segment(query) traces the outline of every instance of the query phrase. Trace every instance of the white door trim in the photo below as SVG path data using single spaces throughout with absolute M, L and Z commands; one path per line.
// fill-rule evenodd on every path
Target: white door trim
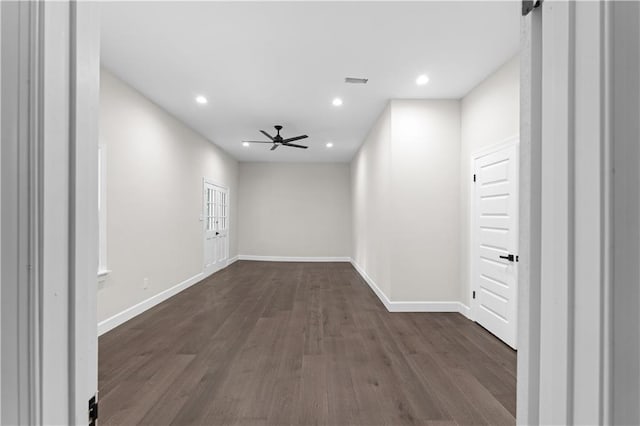
M 521 20 L 520 87 L 520 129 L 519 224 L 520 228 L 519 239 L 520 264 L 519 276 L 518 337 L 518 343 L 516 420 L 518 425 L 532 425 L 539 424 L 540 355 L 540 335 L 539 330 L 540 312 L 540 198 L 541 154 L 541 100 L 542 84 L 541 80 L 542 60 L 542 13 L 539 7 Z
M 1 142 L 0 144 L 0 205 L 2 205 L 2 163 L 2 153 Z M 0 99 L 3 99 L 2 86 L 2 56 L 0 53 Z M 0 288 L 0 333 L 2 333 L 2 296 L 1 285 Z M 2 340 L 0 337 L 0 383 L 2 383 Z M 0 46 L 2 46 L 2 33 L 1 29 L 2 25 L 2 7 L 0 4 Z M 0 140 L 2 136 L 2 102 L 0 101 Z M 0 282 L 2 279 L 2 244 L 0 244 Z M 2 420 L 2 408 L 1 385 L 0 388 L 0 423 Z M 0 241 L 2 241 L 2 226 L 0 225 Z M 0 208 L 0 224 L 2 223 L 2 213 Z
M 468 247 L 469 262 L 470 292 L 478 291 L 475 278 L 477 270 L 477 241 L 478 239 L 476 227 L 477 223 L 475 215 L 477 210 L 476 199 L 476 185 L 473 184 L 470 192 L 471 200 L 469 200 L 470 216 L 470 243 Z M 519 157 L 519 136 L 515 135 L 500 142 L 476 151 L 471 154 L 469 170 L 472 177 L 475 173 L 475 161 L 483 157 L 495 153 L 506 148 L 515 147 L 517 160 Z M 477 303 L 470 295 L 469 318 L 476 322 L 477 314 Z M 518 263 L 515 261 L 513 267 L 516 268 L 516 281 L 518 284 Z M 519 176 L 519 162 L 515 162 L 516 172 L 516 176 Z M 516 216 L 519 220 L 519 205 L 516 209 Z M 518 233 L 519 228 L 518 223 L 515 232 Z M 515 183 L 519 190 L 518 182 Z M 514 253 L 518 256 L 519 252 Z
M 638 56 L 640 49 L 638 6 L 633 2 L 613 2 L 602 0 L 591 2 L 546 1 L 523 20 L 521 147 L 521 192 L 523 196 L 520 244 L 521 289 L 518 381 L 517 424 L 638 424 L 638 411 L 638 279 L 621 282 L 615 264 L 611 267 L 612 251 L 621 243 L 612 239 L 612 229 L 621 231 L 622 239 L 634 240 L 630 251 L 621 254 L 630 258 L 634 276 L 638 277 L 638 214 L 634 214 L 630 223 L 618 222 L 611 203 L 626 200 L 638 211 L 638 146 L 628 140 L 638 140 Z M 634 321 L 626 321 L 633 340 L 620 343 L 629 368 L 619 368 L 611 358 L 612 307 L 611 288 L 618 285 L 629 292 L 628 299 L 635 312 Z M 630 386 L 622 389 L 614 400 L 617 379 L 611 372 L 613 367 Z M 629 121 L 617 140 L 610 118 Z M 626 167 L 619 164 L 613 176 L 612 148 L 626 162 Z M 614 198 L 615 180 L 619 176 L 628 186 Z M 612 95 L 611 85 L 619 85 L 621 100 Z M 618 8 L 636 8 L 616 16 L 610 12 Z M 612 401 L 626 405 L 625 409 L 611 410 Z M 612 61 L 611 47 L 619 47 L 616 57 L 620 62 Z M 619 31 L 620 38 L 617 45 L 611 32 Z M 612 114 L 619 106 L 620 114 Z
M 603 174 L 604 198 L 605 202 L 603 214 L 606 228 L 603 237 L 605 248 L 604 286 L 601 290 L 605 302 L 603 312 L 598 312 L 606 318 L 602 326 L 603 352 L 602 403 L 604 424 L 640 424 L 640 317 L 640 269 L 637 264 L 640 257 L 640 149 L 638 145 L 640 138 L 640 127 L 637 122 L 640 115 L 640 4 L 636 2 L 605 2 L 604 9 L 604 60 L 611 65 L 604 68 L 604 99 L 611 105 L 604 115 L 604 165 L 613 168 L 615 174 L 607 168 Z
M 90 2 L 72 1 L 70 5 L 71 16 L 69 26 L 71 44 L 70 53 L 71 64 L 70 111 L 71 134 L 70 145 L 71 176 L 70 195 L 70 299 L 70 352 L 69 356 L 70 374 L 70 424 L 83 424 L 87 422 L 88 402 L 95 395 L 97 399 L 98 381 L 98 351 L 97 300 L 100 238 L 98 207 L 98 182 L 99 170 L 98 157 L 100 98 L 100 13 L 98 6 Z M 51 383 L 52 392 L 59 392 L 56 383 Z
M 54 3 L 34 2 L 2 2 L 2 88 L 2 134 L 1 143 L 3 176 L 1 197 L 2 211 L 2 295 L 3 299 L 2 368 L 1 424 L 88 424 L 88 399 L 97 391 L 97 336 L 95 315 L 97 284 L 97 139 L 99 75 L 99 29 L 96 3 L 60 1 Z
M 27 83 L 39 75 L 37 66 L 29 67 L 29 62 L 39 55 L 40 40 L 35 29 L 40 4 L 33 2 L 0 2 L 4 20 L 0 26 L 4 43 L 1 50 L 2 56 L 2 126 L 1 143 L 3 177 L 1 193 L 2 217 L 2 275 L 0 280 L 3 301 L 1 342 L 2 362 L 1 402 L 2 408 L 0 424 L 31 424 L 39 421 L 41 412 L 39 400 L 41 392 L 37 353 L 41 332 L 37 318 L 39 313 L 33 310 L 34 304 L 29 298 L 38 295 L 40 291 L 39 283 L 33 278 L 38 274 L 28 269 L 36 251 L 30 233 L 35 237 L 37 231 L 34 227 L 35 208 L 29 209 L 30 202 L 38 198 L 35 194 L 37 190 L 28 185 L 36 163 L 35 158 L 29 158 L 28 151 L 37 152 L 38 139 L 27 136 L 40 127 L 30 108 L 37 88 Z

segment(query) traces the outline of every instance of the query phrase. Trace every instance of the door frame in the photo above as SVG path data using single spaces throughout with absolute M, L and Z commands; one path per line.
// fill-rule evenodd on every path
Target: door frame
M 202 188 L 201 192 L 202 196 L 201 205 L 201 212 L 200 219 L 202 223 L 202 240 L 203 244 L 202 249 L 203 257 L 202 266 L 202 270 L 205 277 L 210 275 L 224 268 L 229 265 L 229 247 L 231 223 L 231 204 L 230 202 L 231 192 L 230 188 L 212 179 L 206 178 L 202 178 Z M 206 184 L 216 186 L 225 190 L 227 195 L 227 236 L 225 246 L 227 257 L 225 264 L 218 269 L 210 273 L 206 273 L 205 249 L 206 243 L 206 231 L 205 192 Z
M 625 142 L 625 134 L 638 137 L 637 120 L 639 92 L 631 93 L 629 87 L 637 88 L 637 74 L 624 76 L 624 52 L 629 51 L 636 58 L 639 39 L 628 40 L 627 46 L 615 44 L 615 35 L 637 27 L 638 17 L 618 16 L 612 12 L 619 4 L 602 0 L 597 2 L 568 2 L 546 1 L 522 20 L 522 43 L 520 169 L 520 285 L 517 418 L 519 424 L 560 423 L 579 423 L 576 413 L 600 424 L 611 424 L 626 406 L 637 413 L 638 379 L 626 373 L 635 386 L 621 401 L 613 400 L 614 392 L 623 392 L 625 366 L 634 372 L 639 370 L 637 353 L 625 359 L 618 357 L 627 341 L 611 337 L 624 327 L 612 313 L 625 301 L 638 306 L 638 300 L 623 299 L 624 294 L 611 294 L 612 290 L 632 290 L 624 278 L 638 277 L 638 216 L 622 218 L 624 194 L 638 197 L 638 180 L 621 180 L 620 171 L 638 176 L 637 146 Z M 19 4 L 46 4 L 40 16 L 48 25 L 30 27 L 30 40 L 45 40 L 50 64 L 64 64 L 66 68 L 55 68 L 66 81 L 81 84 L 81 72 L 94 69 L 79 67 L 78 61 L 69 61 L 71 46 L 79 58 L 96 55 L 99 50 L 99 26 L 79 25 L 86 13 L 99 7 L 94 2 L 73 2 L 73 13 L 54 14 L 56 7 L 70 7 L 71 1 L 60 1 L 55 3 L 33 2 Z M 540 218 L 550 212 L 549 198 L 566 183 L 569 172 L 574 177 L 575 191 L 557 194 L 563 205 L 580 206 L 580 220 L 573 222 L 573 235 L 593 235 L 594 222 L 584 215 L 600 212 L 599 239 L 588 246 L 593 253 L 575 252 L 575 247 L 562 245 L 562 257 L 583 272 L 599 268 L 598 274 L 591 274 L 581 285 L 579 294 L 564 285 L 570 281 L 561 270 L 551 267 L 543 278 L 540 273 L 550 259 L 541 256 L 541 240 L 548 244 L 565 237 L 571 224 L 562 223 L 562 233 L 554 232 Z M 40 423 L 87 424 L 87 406 L 81 388 L 96 379 L 88 373 L 92 359 L 78 370 L 81 360 L 71 356 L 59 365 L 66 379 L 57 383 L 45 377 L 33 383 L 23 377 L 19 384 L 30 392 L 41 391 L 43 384 L 55 385 L 56 393 L 42 393 Z M 85 301 L 46 294 L 39 305 L 32 302 L 20 306 L 36 308 L 40 314 L 49 315 L 66 304 L 65 315 L 53 318 L 45 326 L 60 331 L 67 339 L 45 340 L 48 351 L 29 350 L 27 355 L 39 365 L 51 358 L 51 350 L 70 350 L 78 333 L 77 322 L 87 318 Z M 573 130 L 599 128 L 584 135 L 585 144 L 573 144 L 567 156 L 552 165 L 542 161 L 541 153 L 553 143 L 575 141 L 575 133 L 566 133 L 568 123 Z M 81 177 L 97 178 L 97 164 L 80 162 L 87 153 L 80 150 L 74 164 L 52 170 L 56 178 L 66 177 L 78 185 Z M 545 101 L 542 88 L 543 60 L 557 62 L 556 70 L 565 77 L 556 93 L 562 102 Z M 89 234 L 72 233 L 76 250 L 62 253 L 72 263 L 82 248 L 93 250 L 98 246 L 90 226 Z M 14 240 L 3 226 L 2 231 L 1 274 L 20 265 L 5 258 L 11 242 L 29 243 L 26 235 Z M 87 184 L 75 186 L 76 215 L 69 219 L 72 225 L 95 190 Z M 80 263 L 73 265 L 80 274 L 65 282 L 70 287 L 91 286 L 96 277 L 85 276 Z M 2 151 L 2 206 L 10 192 L 5 189 L 10 176 L 7 155 Z M 587 154 L 596 167 L 576 168 L 576 148 Z M 626 117 L 611 117 L 614 107 L 633 115 L 634 123 L 611 123 Z M 544 121 L 551 118 L 561 124 L 543 140 Z M 57 407 L 74 420 L 61 422 L 48 416 Z M 2 90 L 2 132 L 9 124 L 5 119 L 7 94 Z M 555 33 L 561 37 L 542 49 L 544 36 Z M 62 91 L 62 96 L 74 104 L 76 100 L 71 89 Z M 7 302 L 3 293 L 2 328 L 6 326 Z M 61 78 L 60 74 L 38 72 L 39 78 Z M 25 95 L 23 105 L 36 106 L 35 100 Z M 637 339 L 637 323 L 629 324 L 631 334 Z M 9 409 L 3 396 L 0 402 L 3 415 Z M 3 369 L 2 384 L 14 371 Z M 56 106 L 49 103 L 40 112 L 49 113 Z M 9 220 L 7 211 L 2 209 L 2 224 Z M 70 209 L 69 203 L 58 199 L 58 205 Z M 1 74 L 6 79 L 6 63 L 3 59 Z M 76 404 L 68 402 L 69 397 L 81 396 Z M 2 19 L 6 20 L 6 3 L 2 3 Z M 598 379 L 596 387 L 582 381 Z M 601 202 L 597 210 L 593 206 L 594 197 Z M 52 248 L 46 245 L 41 252 L 46 255 Z M 617 164 L 616 176 L 612 176 L 612 164 Z M 21 338 L 30 339 L 21 329 L 18 333 Z M 95 109 L 91 107 L 87 114 L 95 117 Z M 621 50 L 613 59 L 612 48 Z M 3 25 L 2 44 L 7 44 Z M 543 326 L 540 318 L 550 315 Z M 84 84 L 96 85 L 94 78 Z M 3 291 L 9 282 L 2 279 Z M 40 257 L 34 267 L 43 264 Z M 560 322 L 552 323 L 561 313 Z M 614 249 L 620 257 L 612 258 Z M 576 58 L 583 61 L 576 67 Z M 90 46 L 77 42 L 86 40 Z
M 63 0 L 53 3 L 41 1 L 1 3 L 3 24 L 1 57 L 2 97 L 1 141 L 2 181 L 0 200 L 2 207 L 2 250 L 0 258 L 4 308 L 2 312 L 2 391 L 0 402 L 2 424 L 87 424 L 89 420 L 89 400 L 97 393 L 97 327 L 96 314 L 98 221 L 97 212 L 97 146 L 99 103 L 99 6 L 94 3 Z
M 637 71 L 640 49 L 638 4 L 600 0 L 592 2 L 571 2 L 555 1 L 533 2 L 539 6 L 522 19 L 521 62 L 520 296 L 517 380 L 517 424 L 636 424 L 640 418 L 638 407 L 640 360 L 638 353 L 638 275 L 637 260 L 640 255 L 638 236 L 639 159 L 637 144 L 627 142 L 640 136 L 638 125 L 640 91 Z M 630 340 L 611 338 L 616 332 L 613 312 L 636 312 L 635 321 L 627 321 Z M 616 309 L 614 287 L 627 293 L 627 310 Z M 624 363 L 616 365 L 615 349 L 624 344 L 634 351 L 624 351 Z M 614 399 L 619 382 L 626 379 L 629 387 L 623 386 Z M 616 214 L 633 210 L 622 222 Z M 616 13 L 626 7 L 635 8 L 635 13 Z M 632 196 L 626 210 L 621 206 Z M 619 265 L 613 251 L 623 259 Z M 612 114 L 619 107 L 621 114 Z M 617 416 L 630 416 L 623 420 Z
M 478 235 L 476 227 L 477 223 L 475 216 L 478 208 L 476 202 L 476 186 L 474 181 L 470 193 L 471 199 L 469 203 L 470 215 L 470 234 L 468 252 L 470 261 L 468 266 L 469 270 L 470 292 L 478 291 L 475 278 L 478 266 L 477 257 L 478 252 L 477 247 Z M 513 135 L 503 141 L 473 152 L 470 157 L 470 163 L 469 168 L 471 177 L 476 174 L 475 165 L 476 160 L 487 155 L 494 153 L 506 148 L 515 147 L 516 151 L 515 171 L 516 177 L 516 186 L 518 189 L 518 201 L 520 197 L 519 184 L 519 161 L 520 157 L 519 142 L 519 135 Z M 470 296 L 470 319 L 475 322 L 477 317 L 477 300 Z M 514 262 L 516 286 L 516 295 L 519 290 L 519 275 L 518 262 Z M 516 323 L 516 342 L 518 333 L 517 330 L 519 306 L 519 297 L 516 297 L 516 318 L 513 319 Z M 516 205 L 516 212 L 517 221 L 519 222 L 519 205 Z M 515 232 L 519 236 L 519 223 L 517 222 Z M 519 255 L 519 248 L 517 253 L 513 254 Z

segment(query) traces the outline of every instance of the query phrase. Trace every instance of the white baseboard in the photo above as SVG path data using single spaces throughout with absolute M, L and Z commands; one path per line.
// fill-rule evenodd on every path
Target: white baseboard
M 213 274 L 222 270 L 238 260 L 240 256 L 236 256 L 227 260 L 227 264 L 222 268 L 217 271 L 207 274 L 203 272 L 195 275 L 180 283 L 149 298 L 117 314 L 98 323 L 98 337 L 140 314 L 199 282 Z
M 280 256 L 269 256 L 247 255 L 238 255 L 239 260 L 259 261 L 280 262 L 350 262 L 350 257 L 302 257 Z
M 460 302 L 433 302 L 419 301 L 415 302 L 391 301 L 386 295 L 356 262 L 348 257 L 288 257 L 266 256 L 239 255 L 232 258 L 227 262 L 227 266 L 239 260 L 269 261 L 278 262 L 350 262 L 382 302 L 389 312 L 458 312 L 470 319 L 470 307 Z M 98 336 L 107 332 L 195 284 L 207 277 L 204 273 L 199 273 L 182 282 L 98 323 Z
M 384 292 L 379 288 L 373 279 L 369 277 L 365 271 L 359 265 L 355 260 L 351 259 L 350 262 L 352 265 L 374 292 L 389 312 L 393 312 L 391 302 Z
M 350 261 L 353 266 L 378 297 L 389 312 L 453 312 L 460 313 L 470 319 L 470 308 L 463 303 L 456 301 L 391 301 L 385 293 L 380 289 L 372 278 L 368 276 L 364 269 L 352 259 Z
M 460 310 L 459 312 L 468 319 L 474 321 L 474 319 L 472 316 L 471 312 L 471 308 L 467 305 L 461 302 L 459 302 L 460 306 Z
M 451 301 L 418 301 L 414 302 L 408 301 L 391 301 L 389 312 L 451 312 L 465 314 L 462 312 L 463 306 L 461 302 Z
M 140 314 L 166 300 L 200 281 L 206 277 L 204 273 L 199 273 L 176 285 L 153 296 L 117 314 L 98 323 L 98 334 L 99 336 L 107 332 Z

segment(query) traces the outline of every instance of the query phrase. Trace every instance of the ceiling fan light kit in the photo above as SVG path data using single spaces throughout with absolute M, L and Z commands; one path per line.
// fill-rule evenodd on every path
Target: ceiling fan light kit
M 309 146 L 305 146 L 291 143 L 292 142 L 303 139 L 308 138 L 308 135 L 302 135 L 284 139 L 280 134 L 281 129 L 282 131 L 283 126 L 279 125 L 274 126 L 277 132 L 276 136 L 272 136 L 264 130 L 260 130 L 261 133 L 271 140 L 269 141 L 243 141 L 243 143 L 261 143 L 272 144 L 271 151 L 273 151 L 279 147 L 279 146 L 283 146 L 296 148 L 307 149 Z

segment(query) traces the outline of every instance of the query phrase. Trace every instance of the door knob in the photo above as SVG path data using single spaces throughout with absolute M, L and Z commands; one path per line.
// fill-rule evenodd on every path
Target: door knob
M 501 259 L 505 259 L 511 262 L 515 261 L 514 260 L 514 256 L 513 254 L 509 254 L 506 256 L 501 255 L 499 256 Z

